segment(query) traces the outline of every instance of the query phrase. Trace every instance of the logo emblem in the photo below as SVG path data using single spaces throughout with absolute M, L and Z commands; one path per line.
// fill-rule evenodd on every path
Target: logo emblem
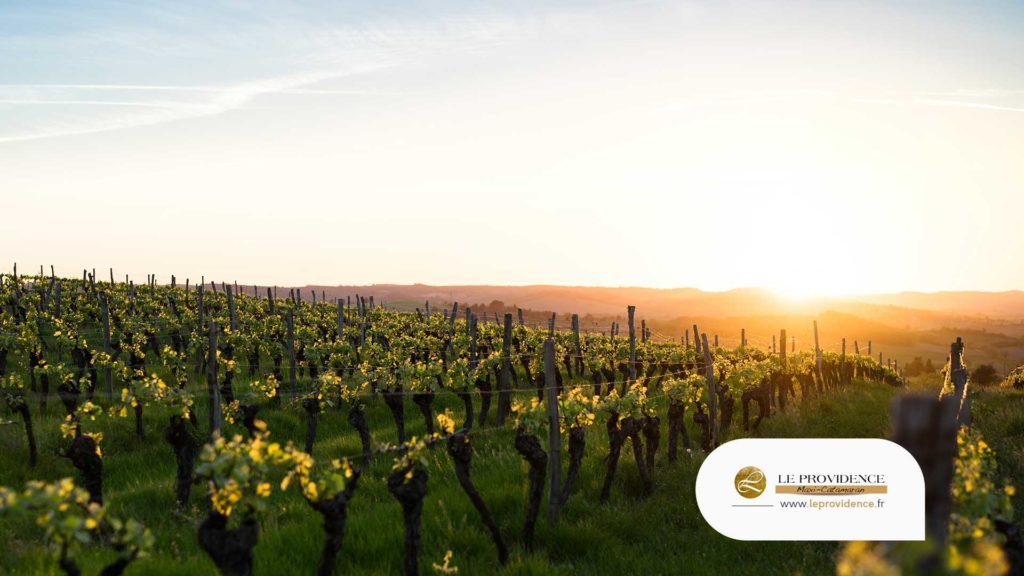
M 735 488 L 738 494 L 745 498 L 751 499 L 756 498 L 762 494 L 766 487 L 766 478 L 763 472 L 759 468 L 752 466 L 747 466 L 737 472 L 734 482 Z

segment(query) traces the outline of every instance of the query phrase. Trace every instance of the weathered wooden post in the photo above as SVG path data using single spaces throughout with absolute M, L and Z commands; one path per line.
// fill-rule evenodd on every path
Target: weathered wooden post
M 549 439 L 549 447 L 548 452 L 549 458 L 548 469 L 549 473 L 548 516 L 549 524 L 554 526 L 558 521 L 561 485 L 560 434 L 560 423 L 558 409 L 558 396 L 555 359 L 555 346 L 553 338 L 549 337 L 544 342 L 544 361 L 546 396 L 546 406 L 548 415 Z
M 296 369 L 296 361 L 294 341 L 294 309 L 289 307 L 287 317 L 287 330 L 289 361 L 289 387 L 290 391 L 293 395 L 297 392 Z
M 741 336 L 740 347 L 745 349 L 746 345 L 746 341 L 745 328 L 741 328 Z
M 840 363 L 840 381 L 842 385 L 850 384 L 847 377 L 846 362 L 846 339 L 845 336 L 842 340 L 842 345 Z
M 512 313 L 504 313 L 504 321 L 502 345 L 502 364 L 498 382 L 498 400 L 496 421 L 498 426 L 502 426 L 510 410 L 510 393 L 509 393 L 511 374 L 511 368 L 512 322 Z
M 692 328 L 694 337 L 694 344 L 697 355 L 701 354 L 702 350 L 701 338 L 698 332 L 698 328 L 696 324 L 693 324 Z
M 893 441 L 906 449 L 917 461 L 923 473 L 925 484 L 925 525 L 927 538 L 936 543 L 938 551 L 944 549 L 951 506 L 951 494 L 950 487 L 954 470 L 954 460 L 957 450 L 957 404 L 954 398 L 949 397 L 941 399 L 920 395 L 904 395 L 893 399 L 891 406 L 891 420 L 893 424 Z
M 581 347 L 581 343 L 579 325 L 579 318 L 578 314 L 572 314 L 572 328 L 574 341 L 575 357 L 575 365 L 577 374 L 582 376 L 583 370 L 583 361 Z
M 963 362 L 964 343 L 958 336 L 956 341 L 951 345 L 950 362 L 951 367 L 950 374 L 950 379 L 953 385 L 953 397 L 957 405 L 957 411 L 956 422 L 958 426 L 970 426 L 972 417 L 968 378 L 968 371 Z
M 337 339 L 342 342 L 343 339 L 344 318 L 343 309 L 343 303 L 341 299 L 337 299 L 337 317 L 336 321 L 337 327 Z
M 199 335 L 205 326 L 204 309 L 204 298 L 205 284 L 201 282 L 197 287 L 198 310 L 197 313 Z
M 872 351 L 872 342 L 870 339 L 867 344 L 867 353 L 868 357 L 873 356 Z
M 221 412 L 219 390 L 217 384 L 217 325 L 215 321 L 211 320 L 209 324 L 208 339 L 208 360 L 207 383 L 209 399 L 208 404 L 208 421 L 211 438 L 219 435 L 221 427 Z
M 815 354 L 817 369 L 817 373 L 819 381 L 819 388 L 823 390 L 824 388 L 824 383 L 822 365 L 822 355 L 819 343 L 818 326 L 816 320 L 813 320 L 815 344 Z
M 104 294 L 101 299 L 101 309 L 103 325 L 103 343 L 106 360 L 104 370 L 104 379 L 106 387 L 106 395 L 108 401 L 114 397 L 113 392 L 113 378 L 111 366 L 109 364 L 112 354 L 110 332 L 110 321 L 107 294 Z
M 632 386 L 636 381 L 636 350 L 635 327 L 634 319 L 635 313 L 635 306 L 629 305 L 627 309 L 628 317 L 629 341 L 629 386 Z
M 779 352 L 780 352 L 780 361 L 784 369 L 787 365 L 787 361 L 786 346 L 787 338 L 786 329 L 781 329 L 780 331 L 779 340 L 781 344 Z
M 233 333 L 237 331 L 237 321 L 235 304 L 233 295 L 234 291 L 231 285 L 226 285 L 226 294 L 228 302 L 229 312 L 229 324 L 230 328 Z
M 707 335 L 702 333 L 701 339 L 705 364 L 705 374 L 707 382 L 707 387 L 706 392 L 708 400 L 708 407 L 709 411 L 708 418 L 711 441 L 711 449 L 717 448 L 718 438 L 717 390 L 711 353 L 708 346 Z

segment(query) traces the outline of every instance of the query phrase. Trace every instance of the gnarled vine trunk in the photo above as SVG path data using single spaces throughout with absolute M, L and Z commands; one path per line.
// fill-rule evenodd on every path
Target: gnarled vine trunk
M 433 417 L 432 406 L 435 396 L 434 392 L 418 392 L 413 394 L 412 398 L 413 402 L 417 405 L 425 421 L 425 429 L 428 436 L 433 435 L 434 431 L 434 421 Z
M 559 497 L 560 503 L 564 505 L 568 500 L 581 468 L 585 447 L 585 429 L 578 427 L 574 427 L 569 429 L 568 448 L 569 464 L 564 482 Z
M 402 507 L 405 529 L 404 572 L 405 576 L 415 576 L 419 575 L 418 561 L 419 549 L 421 538 L 421 521 L 423 500 L 427 492 L 428 473 L 420 468 L 406 467 L 391 472 L 388 476 L 387 481 L 388 488 L 392 495 L 398 500 Z
M 383 392 L 384 401 L 391 412 L 396 425 L 397 437 L 398 444 L 405 443 L 404 408 L 404 399 L 401 390 L 389 390 Z
M 82 477 L 82 484 L 89 493 L 91 502 L 103 505 L 102 485 L 103 475 L 102 459 L 99 455 L 97 442 L 91 436 L 83 435 L 76 431 L 77 436 L 73 439 L 70 445 L 64 450 L 63 455 L 69 459 L 74 467 L 79 470 Z
M 465 430 L 471 430 L 474 422 L 474 412 L 471 392 L 467 389 L 456 392 L 457 395 L 463 403 L 464 407 L 465 419 L 462 428 Z
M 485 379 L 475 381 L 475 386 L 480 390 L 481 402 L 479 418 L 480 426 L 485 426 L 492 399 L 492 388 L 489 374 Z
M 253 549 L 258 542 L 259 532 L 259 524 L 251 519 L 244 520 L 237 529 L 228 530 L 226 517 L 212 510 L 200 525 L 198 531 L 199 546 L 208 554 L 223 576 L 251 576 L 253 569 Z
M 548 461 L 548 455 L 541 447 L 540 441 L 536 435 L 524 433 L 521 429 L 517 429 L 515 436 L 515 447 L 518 453 L 525 459 L 529 466 L 528 476 L 529 480 L 528 498 L 525 521 L 522 535 L 524 546 L 527 550 L 532 550 L 536 523 L 540 508 L 543 492 Z
M 302 406 L 305 412 L 306 418 L 305 447 L 305 452 L 311 455 L 316 436 L 317 428 L 317 417 L 320 410 L 320 404 L 316 397 L 307 397 L 302 400 Z
M 653 474 L 656 453 L 660 443 L 661 432 L 660 431 L 660 417 L 653 415 L 648 415 L 644 417 L 642 431 L 646 444 L 646 466 L 648 474 Z
M 175 455 L 176 463 L 175 493 L 178 505 L 183 508 L 187 506 L 193 481 L 193 474 L 195 461 L 202 443 L 196 430 L 191 421 L 178 415 L 173 415 L 165 432 L 165 440 L 170 444 Z
M 318 501 L 311 506 L 321 515 L 323 522 L 323 529 L 325 537 L 323 548 L 317 567 L 317 576 L 330 576 L 334 571 L 337 556 L 342 546 L 347 516 L 347 507 L 356 488 L 360 473 L 358 470 L 354 470 L 343 491 L 337 493 L 333 498 Z
M 683 444 L 684 448 L 689 449 L 690 443 L 684 420 L 686 404 L 677 400 L 671 400 L 668 409 L 668 459 L 670 463 L 676 462 L 678 449 L 678 437 L 682 436 Z
M 358 432 L 362 447 L 363 459 L 368 467 L 371 456 L 371 439 L 368 427 L 366 422 L 365 413 L 362 407 L 357 404 L 350 408 L 347 418 L 348 423 Z
M 21 403 L 17 406 L 16 410 L 22 418 L 27 440 L 29 455 L 29 464 L 30 468 L 35 468 L 38 458 L 36 441 L 34 433 L 32 418 L 27 404 L 22 399 Z
M 460 430 L 449 437 L 447 441 L 447 450 L 453 461 L 457 479 L 481 517 L 481 519 L 489 531 L 496 547 L 500 564 L 505 565 L 508 560 L 508 550 L 498 526 L 485 503 L 469 477 L 473 450 L 465 430 Z

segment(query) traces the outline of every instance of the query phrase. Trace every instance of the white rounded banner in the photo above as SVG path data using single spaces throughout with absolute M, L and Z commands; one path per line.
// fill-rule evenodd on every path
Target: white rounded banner
M 703 517 L 719 533 L 736 540 L 877 540 L 884 541 L 923 540 L 925 536 L 925 492 L 923 475 L 915 459 L 901 446 L 884 439 L 738 439 L 723 444 L 708 455 L 697 474 L 696 499 Z

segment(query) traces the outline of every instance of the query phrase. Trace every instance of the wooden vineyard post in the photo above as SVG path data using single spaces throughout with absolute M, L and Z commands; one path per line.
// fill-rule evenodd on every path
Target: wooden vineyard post
M 840 363 L 840 381 L 843 386 L 849 383 L 847 378 L 846 363 L 846 338 L 842 338 L 842 347 Z
M 509 392 L 511 373 L 511 361 L 510 356 L 512 340 L 512 314 L 507 312 L 504 316 L 504 321 L 502 345 L 502 364 L 498 382 L 497 426 L 501 427 L 504 423 L 505 419 L 510 409 L 510 399 Z
M 717 445 L 718 440 L 717 401 L 717 385 L 715 380 L 713 362 L 706 334 L 701 334 L 701 342 L 704 356 L 707 385 L 706 393 L 708 398 L 708 410 L 709 408 L 708 420 L 711 439 L 711 448 L 714 449 Z
M 814 328 L 815 350 L 815 354 L 817 370 L 817 374 L 819 381 L 819 387 L 822 391 L 824 387 L 822 364 L 822 356 L 819 344 L 818 326 L 816 319 L 813 323 Z
M 777 338 L 774 334 L 772 337 L 772 353 L 773 355 L 777 353 Z
M 544 360 L 546 401 L 549 423 L 549 463 L 548 467 L 549 473 L 548 522 L 553 526 L 558 522 L 561 483 L 560 436 L 560 426 L 558 408 L 558 399 L 557 382 L 555 374 L 555 346 L 553 338 L 549 337 L 545 340 L 544 349 Z
M 954 391 L 953 396 L 957 404 L 957 412 L 956 421 L 958 426 L 971 426 L 971 405 L 969 391 L 968 372 L 963 363 L 963 357 L 964 345 L 962 340 L 959 336 L 956 341 L 951 345 L 950 362 L 951 367 L 950 376 Z
M 694 341 L 695 350 L 698 355 L 701 354 L 702 349 L 701 338 L 698 332 L 698 328 L 695 323 L 692 328 L 693 329 Z
M 205 325 L 204 312 L 204 283 L 200 283 L 197 287 L 198 311 L 197 310 L 198 324 L 198 330 L 202 330 Z
M 689 332 L 688 330 L 684 330 L 684 347 L 687 351 L 690 347 L 690 341 Z
M 476 315 L 471 313 L 468 307 L 467 309 L 467 328 L 470 341 L 470 353 L 469 364 L 471 372 L 475 371 L 478 365 L 478 353 L 477 338 L 478 334 L 477 329 L 477 319 Z
M 340 342 L 343 338 L 344 319 L 343 308 L 343 303 L 341 299 L 337 299 L 337 317 L 336 321 L 337 325 L 337 338 Z
M 627 309 L 628 317 L 629 341 L 629 386 L 632 386 L 636 381 L 636 349 L 635 326 L 634 318 L 635 316 L 635 306 L 629 305 Z
M 297 393 L 296 370 L 296 361 L 294 341 L 294 309 L 289 307 L 287 317 L 287 330 L 289 361 L 289 387 L 290 391 L 293 395 Z
M 785 328 L 780 330 L 779 340 L 781 344 L 779 352 L 780 354 L 780 361 L 784 369 L 787 365 L 787 359 L 786 346 L 787 336 Z
M 233 294 L 233 290 L 231 285 L 227 285 L 226 288 L 227 301 L 228 300 L 230 328 L 232 332 L 237 332 L 237 321 L 235 305 Z
M 925 525 L 927 538 L 937 543 L 938 550 L 943 550 L 951 507 L 950 485 L 953 477 L 955 456 L 957 451 L 956 437 L 958 428 L 956 418 L 957 404 L 954 398 L 936 399 L 930 396 L 918 395 L 908 395 L 895 398 L 891 405 L 891 420 L 893 424 L 893 441 L 907 450 L 919 464 L 925 480 Z
M 745 349 L 746 345 L 746 339 L 745 328 L 741 328 L 741 336 L 740 347 Z
M 113 399 L 113 377 L 111 368 L 109 362 L 111 355 L 110 322 L 107 296 L 104 294 L 101 299 L 101 306 L 103 326 L 103 340 L 104 352 L 107 357 L 107 362 L 104 368 L 104 378 L 106 389 L 107 400 Z
M 867 344 L 867 354 L 870 358 L 872 355 L 872 342 L 870 339 Z
M 365 298 L 361 298 L 357 293 L 357 304 L 360 316 L 360 345 L 361 347 L 365 345 L 366 331 L 367 320 L 366 303 Z
M 577 375 L 582 375 L 583 371 L 583 361 L 581 347 L 581 343 L 579 327 L 579 318 L 578 314 L 572 314 L 572 328 L 574 341 L 575 355 L 575 364 Z
M 220 434 L 221 412 L 219 390 L 217 384 L 217 326 L 215 321 L 211 320 L 209 324 L 208 341 L 208 365 L 207 380 L 209 400 L 208 408 L 209 412 L 208 416 L 208 420 L 211 438 Z

